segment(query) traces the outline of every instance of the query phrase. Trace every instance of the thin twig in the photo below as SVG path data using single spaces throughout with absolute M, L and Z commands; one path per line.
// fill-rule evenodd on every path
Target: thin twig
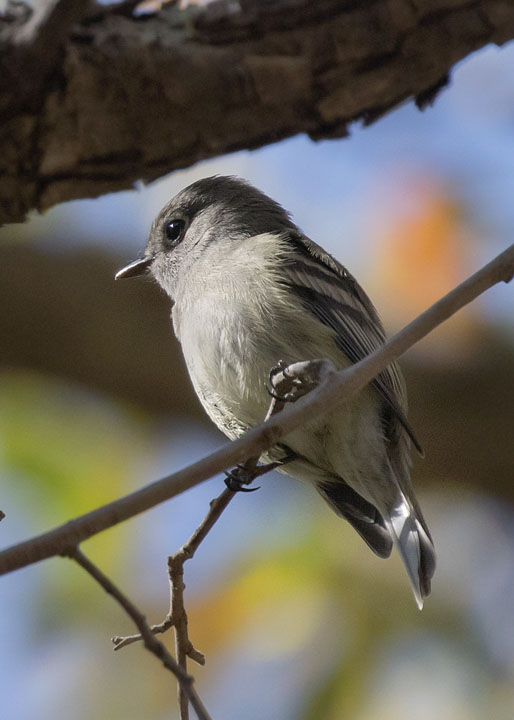
M 184 563 L 193 557 L 200 544 L 205 538 L 235 495 L 235 493 L 227 488 L 220 496 L 211 502 L 209 511 L 204 519 L 188 541 L 175 554 L 168 557 L 168 573 L 170 584 L 170 608 L 166 621 L 169 627 L 173 627 L 175 632 L 175 647 L 177 663 L 187 673 L 187 657 L 192 658 L 201 665 L 205 665 L 205 656 L 193 646 L 188 633 L 188 618 L 185 606 L 184 595 L 185 586 L 184 579 Z M 181 720 L 188 720 L 189 715 L 188 710 L 189 699 L 182 684 L 178 682 L 178 698 Z
M 275 445 L 283 437 L 304 423 L 332 410 L 355 394 L 386 367 L 455 313 L 498 282 L 510 282 L 514 272 L 514 244 L 433 305 L 377 350 L 358 363 L 342 371 L 332 373 L 328 372 L 318 388 L 263 424 L 194 464 L 40 535 L 6 549 L 0 553 L 0 575 L 62 553 L 65 548 L 77 545 L 85 539 L 155 506 L 177 495 L 228 468 L 242 463 L 249 457 L 256 457 Z
M 164 621 L 148 629 L 153 634 L 163 633 L 173 627 L 175 632 L 176 661 L 186 675 L 188 657 L 201 665 L 205 665 L 205 657 L 191 642 L 188 631 L 188 618 L 184 598 L 184 563 L 193 558 L 200 545 L 205 539 L 228 505 L 237 493 L 228 487 L 221 495 L 211 501 L 208 513 L 186 543 L 174 554 L 168 557 L 168 575 L 170 583 L 170 609 Z M 295 386 L 296 379 L 282 371 L 275 376 L 274 387 L 277 395 L 272 397 L 266 420 L 284 407 L 285 403 L 279 398 L 279 393 L 290 393 Z M 279 463 L 273 463 L 263 466 L 258 465 L 258 456 L 248 459 L 243 465 L 237 468 L 239 481 L 245 484 L 276 467 Z M 189 720 L 189 697 L 183 683 L 178 680 L 178 698 L 181 720 Z M 116 650 L 143 639 L 142 633 L 123 637 L 117 636 L 111 638 Z
M 227 487 L 217 498 L 211 500 L 208 512 L 200 524 L 188 540 L 176 553 L 168 558 L 170 584 L 173 585 L 169 566 L 179 562 L 183 565 L 187 560 L 192 559 L 198 548 L 237 493 Z M 259 456 L 250 458 L 240 467 L 231 471 L 230 475 L 238 474 L 242 482 L 249 483 L 258 476 L 275 469 L 280 463 L 258 466 Z M 296 376 L 286 376 L 283 372 L 277 377 L 274 387 L 277 393 L 277 397 L 272 397 L 265 421 L 283 408 L 285 404 L 278 396 L 290 391 Z M 173 594 L 170 586 L 170 608 L 166 617 L 161 623 L 151 626 L 151 633 L 160 634 L 167 632 L 174 625 L 173 612 Z M 142 639 L 141 633 L 127 636 L 114 636 L 112 640 L 115 651 L 127 646 Z M 200 665 L 205 665 L 205 656 L 191 645 L 187 654 Z
M 103 589 L 117 601 L 134 622 L 139 630 L 143 640 L 145 648 L 157 657 L 167 669 L 175 675 L 185 695 L 191 703 L 199 720 L 211 720 L 209 715 L 194 687 L 194 679 L 182 668 L 168 651 L 162 642 L 158 640 L 152 632 L 143 615 L 124 593 L 86 556 L 82 552 L 77 546 L 62 553 L 73 559 L 101 585 Z
M 175 635 L 175 651 L 177 662 L 184 672 L 187 672 L 187 663 L 188 651 L 193 648 L 188 635 L 188 620 L 184 602 L 184 596 L 185 584 L 183 578 L 183 564 L 179 561 L 173 562 L 174 558 L 171 555 L 168 561 L 168 568 L 171 587 L 171 596 L 172 600 L 171 619 L 173 624 Z M 178 701 L 180 716 L 181 720 L 189 720 L 189 703 L 187 694 L 182 684 L 178 682 L 177 690 L 178 694 Z
M 154 634 L 163 633 L 173 627 L 175 631 L 175 652 L 178 664 L 186 674 L 188 657 L 201 665 L 205 665 L 205 655 L 195 648 L 189 637 L 187 612 L 184 597 L 184 563 L 193 558 L 200 545 L 212 529 L 232 499 L 238 493 L 228 487 L 219 496 L 210 502 L 208 513 L 186 543 L 175 553 L 168 557 L 168 576 L 170 583 L 170 608 L 163 622 L 148 629 Z M 290 400 L 295 400 L 292 393 L 298 382 L 297 378 L 281 367 L 273 378 L 273 395 L 265 420 L 281 410 L 285 404 L 282 395 L 291 394 Z M 259 457 L 253 457 L 231 472 L 232 477 L 237 473 L 238 482 L 248 484 L 257 477 L 277 467 L 281 463 L 271 463 L 259 467 Z M 178 700 L 181 720 L 189 720 L 189 698 L 183 683 L 178 680 Z M 113 637 L 114 649 L 118 650 L 145 638 L 140 634 L 123 637 Z
M 171 559 L 178 556 L 182 556 L 182 564 L 188 559 L 192 558 L 198 547 L 219 518 L 234 496 L 237 494 L 227 488 L 216 498 L 211 501 L 209 510 L 204 519 L 187 542 L 175 555 L 168 558 L 168 568 Z M 160 634 L 164 633 L 174 625 L 172 606 L 172 594 L 170 590 L 170 609 L 164 621 L 158 624 L 151 626 L 151 632 L 155 634 Z M 115 646 L 113 650 L 118 650 L 142 639 L 141 633 L 127 636 L 113 636 L 112 641 Z M 205 665 L 205 659 L 204 655 L 191 646 L 189 656 L 201 665 Z
M 227 488 L 216 498 L 210 502 L 210 508 L 204 519 L 184 546 L 174 555 L 168 558 L 168 567 L 172 558 L 178 558 L 182 564 L 187 560 L 192 558 L 201 542 L 203 541 L 232 499 L 237 493 Z M 151 631 L 155 634 L 159 634 L 164 633 L 171 628 L 174 624 L 173 620 L 172 601 L 170 596 L 170 609 L 164 621 L 151 627 Z M 124 647 L 142 639 L 141 634 L 126 636 L 116 636 L 112 638 L 116 650 L 120 650 Z M 204 666 L 205 660 L 204 656 L 193 648 L 193 652 L 189 656 L 199 664 Z

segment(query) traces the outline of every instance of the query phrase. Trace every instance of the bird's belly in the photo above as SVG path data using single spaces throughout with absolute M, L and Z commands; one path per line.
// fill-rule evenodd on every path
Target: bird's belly
M 228 322 L 222 323 L 205 321 L 196 327 L 196 331 L 181 338 L 184 356 L 194 388 L 207 413 L 220 429 L 231 437 L 235 437 L 263 421 L 270 402 L 270 396 L 266 389 L 270 371 L 282 357 L 279 349 L 257 335 L 239 316 Z
M 278 331 L 269 328 L 276 319 L 272 316 L 256 323 L 254 314 L 245 314 L 244 304 L 233 311 L 205 300 L 197 317 L 189 317 L 186 331 L 181 333 L 180 339 L 189 373 L 196 392 L 206 412 L 220 430 L 233 439 L 262 422 L 270 405 L 270 396 L 266 389 L 270 370 L 281 360 L 288 363 L 324 357 L 330 358 L 339 369 L 350 364 L 334 343 L 332 334 L 307 313 L 299 319 L 300 308 L 279 318 Z M 283 443 L 303 457 L 314 470 L 342 476 L 348 483 L 358 487 L 358 476 L 368 464 L 365 457 L 367 444 L 365 438 L 367 418 L 376 413 L 377 395 L 368 388 L 339 408 L 298 428 L 283 439 Z M 291 474 L 298 475 L 291 466 Z M 368 428 L 375 435 L 375 428 Z

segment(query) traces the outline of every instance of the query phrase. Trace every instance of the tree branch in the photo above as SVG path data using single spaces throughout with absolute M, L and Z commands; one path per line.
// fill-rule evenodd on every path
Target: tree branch
M 68 41 L 72 27 L 90 13 L 93 4 L 92 0 L 48 0 L 38 2 L 31 7 L 21 2 L 8 4 L 6 15 L 0 14 L 0 55 L 2 62 L 2 73 L 0 79 L 0 112 L 10 116 L 20 112 L 24 113 L 29 109 L 35 113 L 39 110 L 44 96 L 45 84 L 62 56 L 64 45 Z M 19 82 L 20 77 L 24 78 L 23 90 L 16 95 L 13 91 L 15 83 Z
M 228 487 L 219 496 L 211 501 L 208 513 L 189 539 L 174 555 L 168 557 L 168 564 L 170 584 L 170 609 L 164 621 L 151 627 L 152 632 L 156 634 L 164 633 L 176 624 L 173 607 L 177 607 L 177 601 L 173 599 L 173 593 L 174 577 L 181 576 L 183 566 L 186 561 L 193 558 L 198 548 L 207 536 L 237 492 Z M 249 484 L 257 477 L 277 467 L 281 463 L 272 463 L 258 467 L 259 456 L 248 459 L 238 470 L 238 481 L 245 484 Z M 140 634 L 126 636 L 114 636 L 112 640 L 116 651 L 143 638 Z M 278 394 L 292 391 L 292 378 L 281 374 L 274 386 Z M 283 409 L 285 403 L 274 396 L 264 422 L 277 412 Z M 186 654 L 201 665 L 205 664 L 205 658 L 187 641 L 187 647 Z M 231 472 L 228 476 L 233 476 L 236 472 Z M 177 573 L 177 566 L 181 567 Z M 307 365 L 302 363 L 297 365 Z
M 220 517 L 236 493 L 229 485 L 222 494 L 211 501 L 208 513 L 187 542 L 174 554 L 168 557 L 168 573 L 170 585 L 170 609 L 164 621 L 151 627 L 149 631 L 155 634 L 164 633 L 172 627 L 175 629 L 175 644 L 177 661 L 183 672 L 187 674 L 187 658 L 189 657 L 201 665 L 205 665 L 205 656 L 195 648 L 189 638 L 188 629 L 188 619 L 184 598 L 184 563 L 193 558 L 198 548 Z M 258 467 L 258 456 L 248 459 L 242 466 L 238 467 L 237 482 L 246 484 L 250 483 L 257 477 L 277 467 L 281 463 L 271 463 Z M 181 720 L 189 720 L 189 697 L 183 683 L 178 681 L 178 699 Z M 281 371 L 276 379 L 274 386 L 278 392 L 287 393 L 293 390 L 295 379 Z M 116 636 L 112 638 L 116 651 L 137 641 L 145 639 L 141 633 L 123 637 Z M 285 403 L 278 397 L 273 396 L 265 421 L 284 407 Z M 234 472 L 229 476 L 234 480 Z
M 171 655 L 163 644 L 155 637 L 142 614 L 138 609 L 91 560 L 85 556 L 78 547 L 64 550 L 62 554 L 73 559 L 101 585 L 103 589 L 115 599 L 132 619 L 140 631 L 145 647 L 161 661 L 163 665 L 175 675 L 185 696 L 191 703 L 197 714 L 199 720 L 210 720 L 210 717 L 193 685 L 193 679 L 177 662 Z
M 102 7 L 81 20 L 82 0 L 67 0 L 58 4 L 56 12 L 73 3 L 78 19 L 69 32 L 55 52 L 48 50 L 48 43 L 19 46 L 4 39 L 0 46 L 3 71 L 0 81 L 0 160 L 0 222 L 21 221 L 32 207 L 43 210 L 59 202 L 129 188 L 138 180 L 149 181 L 202 159 L 241 149 L 252 149 L 302 132 L 314 139 L 346 136 L 348 124 L 360 118 L 368 124 L 410 97 L 421 107 L 433 100 L 456 62 L 488 43 L 501 44 L 514 37 L 514 4 L 509 0 L 321 0 L 247 0 L 237 3 L 227 0 L 216 0 L 203 9 L 168 7 L 144 22 Z M 0 16 L 0 39 L 5 21 Z
M 336 372 L 326 370 L 318 388 L 272 417 L 268 421 L 210 455 L 180 471 L 166 477 L 38 536 L 13 546 L 0 552 L 0 575 L 62 553 L 68 548 L 77 546 L 81 541 L 163 502 L 179 494 L 227 468 L 244 462 L 247 458 L 258 456 L 273 446 L 283 437 L 306 421 L 326 413 L 347 400 L 387 366 L 460 309 L 499 282 L 510 282 L 514 273 L 514 244 L 434 304 L 376 351 L 358 363 L 342 371 Z

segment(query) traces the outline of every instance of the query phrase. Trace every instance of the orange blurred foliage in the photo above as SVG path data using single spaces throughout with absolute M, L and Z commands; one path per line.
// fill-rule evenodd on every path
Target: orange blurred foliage
M 376 231 L 377 249 L 374 273 L 378 292 L 377 303 L 388 320 L 398 327 L 408 322 L 464 279 L 471 271 L 469 259 L 475 244 L 475 236 L 465 208 L 439 179 L 418 174 L 391 181 L 394 188 L 387 197 Z M 454 349 L 460 351 L 474 341 L 476 305 L 452 318 L 424 341 L 424 348 L 442 358 L 452 353 Z

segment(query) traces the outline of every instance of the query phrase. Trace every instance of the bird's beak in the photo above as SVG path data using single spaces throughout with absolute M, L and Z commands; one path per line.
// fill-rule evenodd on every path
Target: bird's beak
M 120 279 L 138 277 L 144 275 L 155 258 L 151 256 L 148 257 L 137 259 L 118 271 L 115 276 L 115 280 Z

